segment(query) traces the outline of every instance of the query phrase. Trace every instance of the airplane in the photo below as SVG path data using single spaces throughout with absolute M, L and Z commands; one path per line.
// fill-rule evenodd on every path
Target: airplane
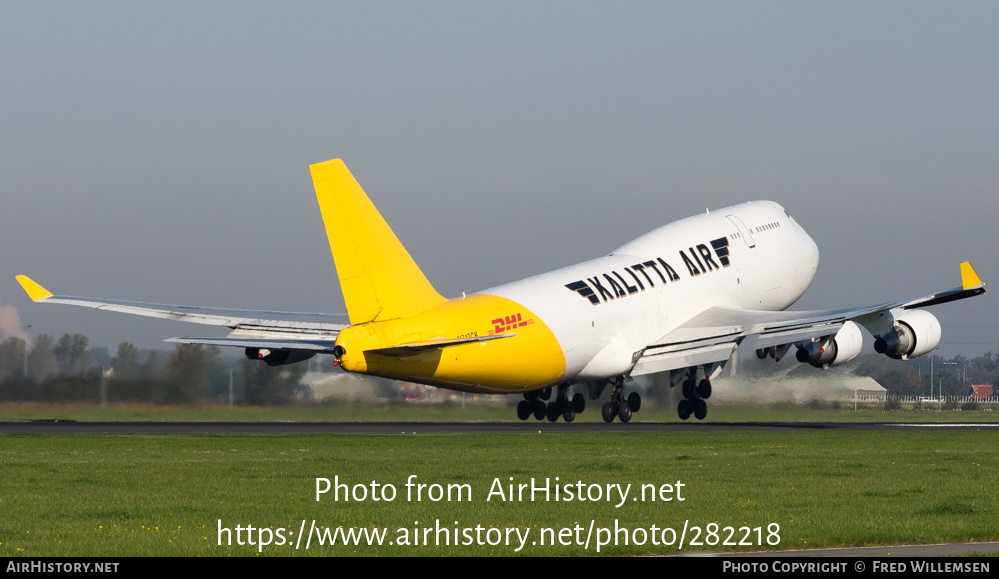
M 320 354 L 332 355 L 345 371 L 414 382 L 466 392 L 523 395 L 517 407 L 517 418 L 570 422 L 609 386 L 612 396 L 601 408 L 603 420 L 627 422 L 642 406 L 638 391 L 624 396 L 624 383 L 637 376 L 667 372 L 671 388 L 680 384 L 683 396 L 676 409 L 680 419 L 705 419 L 711 384 L 747 337 L 756 336 L 756 356 L 780 361 L 794 345 L 796 360 L 822 369 L 848 362 L 861 352 L 863 326 L 875 337 L 874 351 L 899 360 L 929 354 L 941 340 L 940 323 L 925 307 L 984 294 L 984 284 L 968 261 L 960 263 L 961 286 L 917 298 L 861 307 L 812 311 L 785 310 L 800 298 L 814 278 L 819 261 L 818 246 L 782 206 L 772 201 L 751 201 L 665 224 L 601 257 L 475 293 L 447 299 L 432 286 L 344 164 L 336 159 L 309 166 L 346 307 L 347 315 L 210 308 L 55 295 L 24 275 L 16 278 L 34 302 L 66 304 L 231 328 L 227 337 L 177 337 L 167 342 L 239 347 L 250 357 L 274 366 L 299 362 Z

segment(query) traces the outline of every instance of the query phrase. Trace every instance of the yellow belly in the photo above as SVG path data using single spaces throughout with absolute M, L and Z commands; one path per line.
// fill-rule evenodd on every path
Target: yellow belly
M 458 390 L 502 393 L 527 391 L 558 384 L 565 375 L 565 359 L 556 337 L 541 319 L 518 303 L 497 296 L 477 294 L 464 298 L 454 299 L 424 312 L 398 319 L 358 324 L 341 331 L 336 342 L 346 352 L 340 356 L 341 366 L 348 371 L 427 384 Z M 372 351 L 425 340 L 495 336 L 514 333 L 515 336 L 422 350 L 408 355 L 390 355 Z

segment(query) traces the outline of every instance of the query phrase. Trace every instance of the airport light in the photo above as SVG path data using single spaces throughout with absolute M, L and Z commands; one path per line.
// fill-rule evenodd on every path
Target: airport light
M 22 331 L 24 332 L 25 336 L 23 352 L 23 365 L 22 378 L 26 379 L 28 376 L 28 345 L 29 337 L 26 330 L 32 327 L 29 323 L 29 325 L 22 326 Z
M 942 364 L 946 365 L 950 365 L 961 366 L 958 370 L 958 381 L 963 385 L 966 380 L 966 369 L 964 363 L 952 362 L 943 362 Z M 964 380 L 962 380 L 962 374 L 964 374 Z

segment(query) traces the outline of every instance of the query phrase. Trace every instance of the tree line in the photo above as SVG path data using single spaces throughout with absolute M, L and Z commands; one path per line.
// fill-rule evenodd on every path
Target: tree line
M 218 347 L 178 343 L 171 352 L 152 350 L 142 352 L 129 342 L 120 343 L 113 357 L 106 348 L 90 348 L 86 335 L 66 333 L 57 341 L 49 335 L 39 334 L 31 346 L 22 338 L 9 337 L 0 344 L 0 401 L 29 401 L 66 402 L 99 400 L 102 382 L 108 402 L 148 402 L 162 404 L 193 404 L 202 402 L 228 400 L 231 383 L 237 401 L 249 404 L 285 404 L 303 395 L 299 382 L 307 366 L 302 364 L 274 367 L 252 360 L 226 361 Z
M 251 404 L 285 404 L 303 395 L 299 382 L 307 367 L 304 363 L 275 367 L 254 360 L 226 361 L 217 347 L 177 343 L 172 352 L 155 350 L 141 351 L 129 342 L 120 343 L 114 356 L 105 348 L 90 348 L 86 335 L 66 333 L 57 340 L 45 334 L 38 335 L 31 346 L 21 338 L 9 337 L 0 344 L 0 401 L 47 401 L 51 402 L 90 401 L 99 399 L 102 379 L 106 385 L 107 401 L 147 402 L 167 404 L 191 404 L 208 401 L 227 401 L 231 379 L 236 401 Z M 949 359 L 938 356 L 927 356 L 902 362 L 882 356 L 863 356 L 850 363 L 856 375 L 872 377 L 892 395 L 907 396 L 965 396 L 971 393 L 971 384 L 999 384 L 999 352 L 988 352 L 972 359 L 959 355 Z

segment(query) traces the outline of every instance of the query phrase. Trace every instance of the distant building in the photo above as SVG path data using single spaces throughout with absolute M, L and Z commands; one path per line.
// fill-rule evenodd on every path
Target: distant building
M 981 384 L 979 385 L 972 385 L 972 392 L 970 398 L 974 400 L 984 400 L 994 395 L 993 385 L 989 384 Z

